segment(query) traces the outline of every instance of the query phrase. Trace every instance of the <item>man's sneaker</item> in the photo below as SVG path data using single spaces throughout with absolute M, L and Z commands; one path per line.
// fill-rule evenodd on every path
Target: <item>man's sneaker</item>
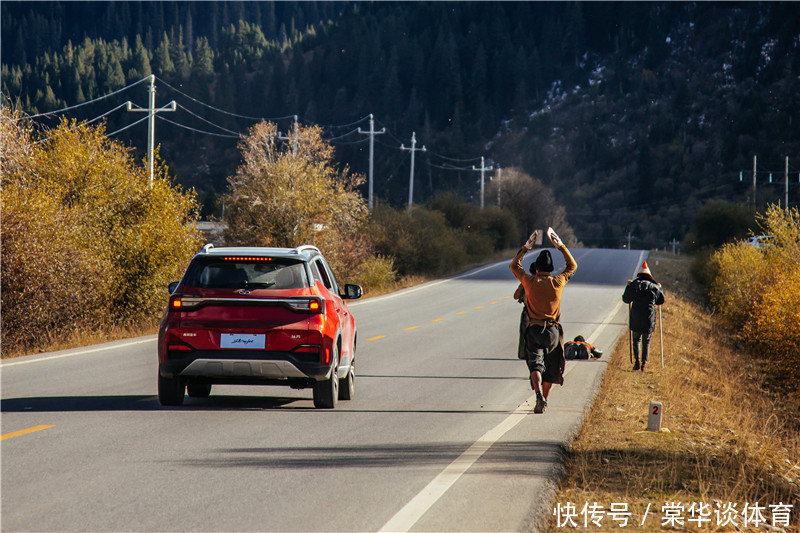
M 641 370 L 640 369 L 640 361 L 637 359 L 636 359 L 633 367 L 633 371 Z
M 641 366 L 641 371 L 644 372 L 645 370 L 646 363 L 642 363 Z
M 534 409 L 534 413 L 539 414 L 544 413 L 545 409 L 547 405 L 547 402 L 540 393 L 537 393 L 537 399 L 536 404 Z

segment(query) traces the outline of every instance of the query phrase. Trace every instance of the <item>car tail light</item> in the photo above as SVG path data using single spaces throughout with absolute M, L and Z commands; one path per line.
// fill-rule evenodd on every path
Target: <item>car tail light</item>
M 310 297 L 308 298 L 299 298 L 286 300 L 291 310 L 302 312 L 307 312 L 311 314 L 325 314 L 325 303 L 324 299 L 316 297 Z
M 170 297 L 169 304 L 169 311 L 173 312 L 190 311 L 198 307 L 203 303 L 203 299 L 200 298 L 182 295 L 174 295 Z
M 301 345 L 294 349 L 294 353 L 313 354 L 319 353 L 320 349 L 320 345 Z
M 178 343 L 171 343 L 167 344 L 167 350 L 170 351 L 185 351 L 183 352 L 193 351 L 192 347 L 186 344 Z

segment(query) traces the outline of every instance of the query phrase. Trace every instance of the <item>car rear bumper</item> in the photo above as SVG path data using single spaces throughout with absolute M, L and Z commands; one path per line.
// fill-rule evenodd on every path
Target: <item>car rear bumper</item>
M 265 384 L 309 380 L 322 380 L 330 377 L 331 365 L 321 365 L 318 360 L 311 362 L 293 353 L 275 352 L 251 352 L 218 350 L 220 351 L 198 351 L 179 358 L 171 357 L 159 365 L 160 376 L 170 378 L 178 376 L 188 378 L 199 378 L 212 382 L 229 383 L 240 382 L 257 383 L 264 380 Z

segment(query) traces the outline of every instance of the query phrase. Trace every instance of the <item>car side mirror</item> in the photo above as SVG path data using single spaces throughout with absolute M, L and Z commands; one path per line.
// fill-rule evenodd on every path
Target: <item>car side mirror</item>
M 353 300 L 358 299 L 362 296 L 363 291 L 361 286 L 353 284 L 345 284 L 344 289 L 344 293 L 342 296 L 343 299 L 349 299 Z
M 170 295 L 174 293 L 178 286 L 180 282 L 171 282 L 168 287 Z

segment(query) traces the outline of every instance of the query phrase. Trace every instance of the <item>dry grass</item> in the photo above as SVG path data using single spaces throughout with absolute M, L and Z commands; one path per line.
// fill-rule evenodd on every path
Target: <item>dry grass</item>
M 41 343 L 41 347 L 33 353 L 40 353 L 64 350 L 130 338 L 150 335 L 158 333 L 158 324 L 124 328 L 118 327 L 109 330 L 95 331 L 75 330 L 69 333 L 65 337 L 53 338 Z M 31 355 L 30 351 L 21 349 L 3 353 L 2 358 L 4 360 L 25 355 Z
M 564 506 L 571 502 L 577 507 L 574 522 L 584 530 L 584 515 L 579 514 L 585 503 L 597 503 L 608 510 L 612 504 L 625 504 L 632 515 L 624 529 L 606 514 L 598 527 L 589 522 L 589 530 L 661 531 L 669 529 L 684 531 L 742 531 L 742 516 L 738 516 L 739 527 L 717 527 L 717 510 L 732 502 L 740 513 L 746 504 L 764 506 L 767 523 L 772 524 L 771 504 L 794 504 L 789 531 L 800 531 L 800 423 L 797 404 L 762 388 L 763 377 L 759 362 L 736 349 L 728 334 L 717 330 L 689 275 L 689 259 L 653 253 L 648 261 L 655 277 L 663 284 L 667 301 L 663 307 L 664 353 L 665 368 L 661 368 L 658 331 L 654 334 L 647 373 L 631 371 L 627 337 L 622 338 L 615 349 L 600 392 L 582 430 L 567 452 L 567 471 L 556 502 Z M 662 525 L 664 504 L 681 501 L 685 507 L 683 524 L 676 527 Z M 662 432 L 646 432 L 649 401 L 663 402 Z M 693 503 L 708 503 L 711 521 L 698 528 L 688 507 Z M 560 530 L 556 517 L 551 517 L 550 530 Z M 640 525 L 650 504 L 645 524 Z

